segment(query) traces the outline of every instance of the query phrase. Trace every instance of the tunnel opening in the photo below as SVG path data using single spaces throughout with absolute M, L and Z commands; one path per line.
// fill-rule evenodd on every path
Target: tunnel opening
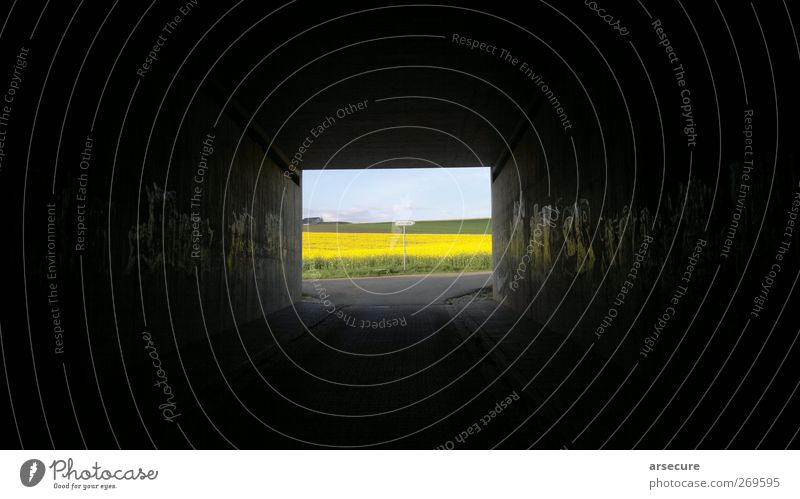
M 489 168 L 481 167 L 463 168 L 390 168 L 354 170 L 306 170 L 303 181 L 302 242 L 303 279 L 370 277 L 415 274 L 425 275 L 449 273 L 480 272 L 491 270 L 491 196 Z

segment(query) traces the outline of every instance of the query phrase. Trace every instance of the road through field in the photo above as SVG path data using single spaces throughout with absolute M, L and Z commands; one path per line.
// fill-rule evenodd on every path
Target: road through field
M 477 272 L 476 273 L 452 274 L 412 275 L 370 278 L 303 280 L 302 291 L 305 298 L 320 300 L 325 293 L 333 303 L 340 306 L 357 304 L 363 306 L 421 305 L 445 303 L 448 299 L 464 295 L 491 285 L 491 272 Z

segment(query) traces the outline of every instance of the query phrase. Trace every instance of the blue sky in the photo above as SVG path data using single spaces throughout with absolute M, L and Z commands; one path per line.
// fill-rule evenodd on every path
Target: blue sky
M 489 168 L 471 168 L 332 170 L 307 170 L 303 172 L 303 217 L 323 217 L 325 221 L 368 222 L 392 221 L 401 219 L 430 220 L 491 217 L 490 176 Z

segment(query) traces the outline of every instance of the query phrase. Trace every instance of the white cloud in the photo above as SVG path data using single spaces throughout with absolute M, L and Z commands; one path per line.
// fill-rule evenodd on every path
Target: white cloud
M 490 216 L 490 177 L 487 169 L 474 168 L 464 169 L 442 169 L 361 171 L 345 170 L 304 172 L 303 212 L 306 217 L 322 216 L 326 221 L 366 222 L 389 221 L 402 219 L 426 220 L 456 218 L 474 218 Z

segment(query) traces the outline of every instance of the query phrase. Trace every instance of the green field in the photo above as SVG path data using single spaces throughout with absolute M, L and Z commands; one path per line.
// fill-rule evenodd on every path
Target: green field
M 491 218 L 481 219 L 449 220 L 419 221 L 405 231 L 409 234 L 491 234 Z M 319 224 L 309 225 L 303 225 L 303 232 L 329 232 L 352 233 L 386 233 L 399 232 L 399 228 L 393 226 L 393 222 L 363 223 L 350 223 L 324 222 Z
M 459 255 L 452 257 L 408 257 L 406 268 L 402 269 L 402 257 L 378 257 L 354 259 L 303 259 L 302 279 L 316 279 L 349 278 L 435 273 L 453 273 L 486 271 L 491 270 L 491 254 L 476 254 L 474 255 Z

